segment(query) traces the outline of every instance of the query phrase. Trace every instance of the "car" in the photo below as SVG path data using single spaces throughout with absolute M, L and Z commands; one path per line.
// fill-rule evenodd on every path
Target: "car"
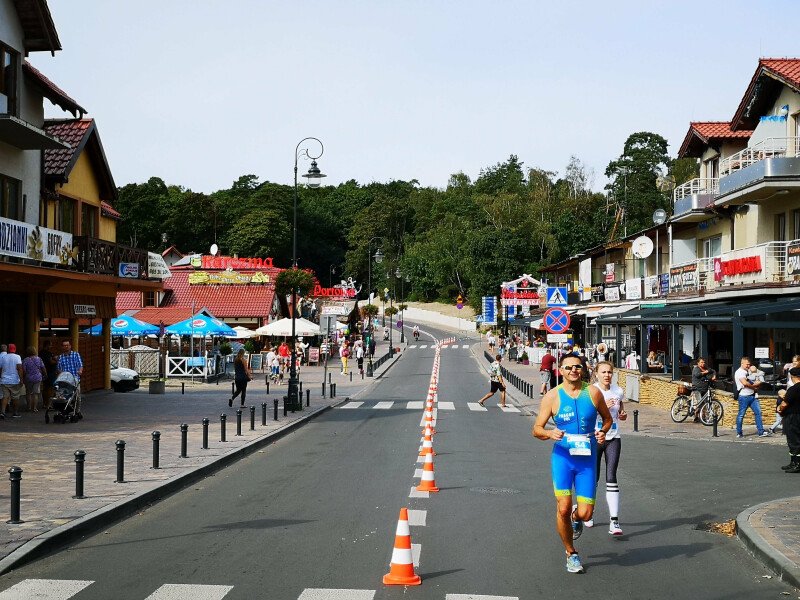
M 135 370 L 122 367 L 114 367 L 112 364 L 111 371 L 111 387 L 116 392 L 125 392 L 137 389 L 139 388 L 139 375 Z

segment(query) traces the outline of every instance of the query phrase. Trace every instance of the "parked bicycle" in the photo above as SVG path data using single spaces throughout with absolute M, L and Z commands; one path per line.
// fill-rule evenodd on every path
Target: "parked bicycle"
M 684 421 L 691 415 L 697 415 L 702 423 L 707 426 L 713 425 L 715 421 L 721 423 L 724 415 L 724 408 L 720 401 L 713 398 L 712 388 L 709 386 L 706 392 L 702 394 L 699 402 L 695 405 L 693 401 L 693 392 L 696 390 L 690 386 L 683 385 L 679 387 L 678 394 L 671 407 L 671 417 L 674 422 L 679 423 Z

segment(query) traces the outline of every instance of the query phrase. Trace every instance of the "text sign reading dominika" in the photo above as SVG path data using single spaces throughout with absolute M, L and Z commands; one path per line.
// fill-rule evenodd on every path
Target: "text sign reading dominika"
M 558 287 L 547 287 L 547 307 L 563 307 L 567 306 L 567 286 L 560 286 Z

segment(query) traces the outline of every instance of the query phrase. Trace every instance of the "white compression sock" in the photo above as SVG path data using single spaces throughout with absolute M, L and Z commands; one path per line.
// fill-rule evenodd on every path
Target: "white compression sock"
M 618 483 L 612 483 L 606 482 L 606 498 L 609 509 L 609 514 L 611 518 L 618 518 L 619 514 L 619 507 L 620 495 Z

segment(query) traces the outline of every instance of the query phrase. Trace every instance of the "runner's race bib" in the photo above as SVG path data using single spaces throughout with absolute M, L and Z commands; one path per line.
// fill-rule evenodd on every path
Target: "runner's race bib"
M 591 446 L 589 438 L 585 435 L 567 434 L 564 437 L 568 446 L 569 454 L 575 456 L 591 456 Z
M 598 416 L 596 423 L 596 429 L 598 430 L 602 429 L 603 421 L 602 417 Z M 615 420 L 613 423 L 612 421 L 612 426 L 610 431 L 616 431 L 618 428 L 617 422 Z

